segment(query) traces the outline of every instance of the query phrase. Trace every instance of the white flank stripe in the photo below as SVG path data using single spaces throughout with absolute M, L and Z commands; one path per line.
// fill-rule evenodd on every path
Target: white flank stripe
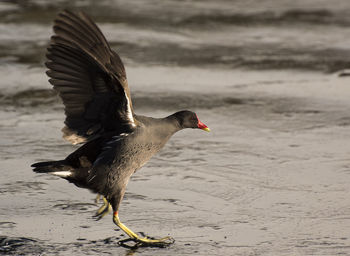
M 52 172 L 51 174 L 62 177 L 67 177 L 71 176 L 72 173 L 69 171 L 62 171 L 58 172 Z
M 132 126 L 135 126 L 135 124 L 133 116 L 131 111 L 130 102 L 128 97 L 125 91 L 124 92 L 125 96 L 127 100 L 127 114 L 128 118 L 132 124 Z

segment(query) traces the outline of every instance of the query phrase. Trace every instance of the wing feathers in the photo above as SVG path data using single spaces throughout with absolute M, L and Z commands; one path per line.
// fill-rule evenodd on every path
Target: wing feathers
M 87 79 L 88 78 L 86 73 L 82 72 L 78 72 L 82 70 L 78 67 L 71 68 L 60 63 L 49 62 L 45 62 L 46 66 L 51 70 L 48 71 L 53 71 L 69 75 L 83 79 Z
M 81 84 L 82 83 L 86 82 L 86 78 L 84 75 L 83 77 L 79 76 L 75 76 L 71 74 L 67 73 L 64 73 L 52 70 L 49 70 L 45 73 L 50 77 L 56 79 L 58 79 L 66 81 L 76 82 Z
M 101 49 L 102 48 L 97 46 L 99 46 L 99 42 L 90 41 L 89 37 L 85 36 L 84 34 L 77 30 L 72 27 L 69 26 L 65 23 L 60 21 L 56 21 L 57 26 L 56 24 L 53 28 L 55 33 L 60 35 L 63 39 L 72 40 L 77 47 L 80 48 L 91 55 L 92 56 L 99 56 L 105 58 L 105 57 L 107 53 Z
M 82 12 L 80 12 L 79 15 L 82 20 L 85 21 L 85 25 L 86 23 L 89 27 L 91 32 L 92 30 L 95 36 L 96 35 L 98 37 L 98 41 L 99 41 L 104 45 L 106 49 L 110 50 L 109 44 L 108 43 L 106 39 L 101 31 L 97 26 L 92 20 L 91 18 L 84 13 Z
M 53 28 L 55 34 L 51 38 L 51 43 L 47 50 L 47 60 L 46 65 L 48 68 L 47 74 L 50 78 L 49 81 L 58 92 L 65 106 L 66 121 L 65 119 L 66 128 L 63 129 L 64 137 L 73 143 L 82 142 L 82 138 L 90 138 L 95 137 L 98 133 L 111 131 L 123 133 L 132 130 L 135 125 L 129 89 L 126 79 L 125 68 L 118 54 L 111 50 L 109 45 L 105 37 L 95 23 L 84 13 L 73 13 L 69 11 L 65 11 L 57 15 Z M 75 139 L 79 136 L 79 140 Z
M 76 27 L 83 32 L 85 36 L 90 38 L 90 41 L 99 41 L 99 37 L 96 35 L 97 34 L 90 31 L 92 30 L 87 28 L 87 27 L 75 14 L 68 11 L 65 11 L 61 13 L 57 16 L 59 17 L 61 22 L 64 22 L 68 24 L 73 27 Z

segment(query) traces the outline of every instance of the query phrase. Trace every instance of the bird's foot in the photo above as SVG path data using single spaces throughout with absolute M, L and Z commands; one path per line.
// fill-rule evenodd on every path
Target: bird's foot
M 130 238 L 119 241 L 118 244 L 122 246 L 130 248 L 147 247 L 166 247 L 174 243 L 175 241 L 172 237 L 168 236 L 160 239 L 155 239 L 147 236 L 141 237 L 127 227 L 122 223 L 120 221 L 117 210 L 114 213 L 113 220 L 116 225 L 127 234 Z M 133 246 L 131 246 L 125 243 L 132 241 L 135 243 Z
M 101 219 L 106 215 L 112 210 L 112 208 L 110 204 L 105 197 L 101 198 L 103 199 L 103 205 L 97 210 L 95 215 L 93 216 L 95 217 L 97 221 Z
M 136 237 L 125 239 L 118 242 L 119 245 L 125 247 L 130 248 L 149 247 L 157 247 L 164 248 L 169 246 L 175 242 L 175 241 L 172 237 L 168 236 L 160 239 L 155 239 L 147 236 L 143 237 L 136 236 Z M 126 244 L 129 242 L 134 242 L 134 245 L 132 245 Z
M 102 196 L 99 194 L 97 194 L 97 195 L 94 201 L 95 201 L 96 204 L 98 204 Z

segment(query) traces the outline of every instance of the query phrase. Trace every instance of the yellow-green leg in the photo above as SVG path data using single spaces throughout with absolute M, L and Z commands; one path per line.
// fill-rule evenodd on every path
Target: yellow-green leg
M 149 246 L 164 247 L 172 244 L 176 241 L 171 237 L 169 236 L 159 239 L 152 239 L 145 237 L 141 237 L 139 236 L 127 227 L 122 223 L 121 222 L 118 215 L 118 212 L 116 211 L 113 216 L 113 220 L 116 225 L 122 230 L 135 242 L 136 242 L 137 246 Z
M 98 193 L 95 199 L 95 203 L 98 204 L 101 198 L 101 195 L 99 194 Z
M 98 209 L 95 215 L 96 218 L 97 216 L 97 220 L 99 220 L 109 213 L 112 209 L 111 205 L 110 204 L 106 198 L 104 197 L 102 197 L 103 201 L 103 205 Z M 98 201 L 100 196 L 101 195 L 98 195 Z

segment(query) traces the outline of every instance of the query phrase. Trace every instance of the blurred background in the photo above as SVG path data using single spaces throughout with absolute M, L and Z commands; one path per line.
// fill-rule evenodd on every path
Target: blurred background
M 138 0 L 134 1 L 111 0 L 93 1 L 45 1 L 16 0 L 12 1 L 1 1 L 1 52 L 2 62 L 29 63 L 40 64 L 44 63 L 44 55 L 53 19 L 59 10 L 66 8 L 85 11 L 101 24 L 102 29 L 112 44 L 124 58 L 126 63 L 136 65 L 156 64 L 167 65 L 220 67 L 231 68 L 280 69 L 293 68 L 309 70 L 334 71 L 347 65 L 349 56 L 349 32 L 347 28 L 350 24 L 349 3 L 345 0 L 326 1 L 322 0 L 289 1 L 285 0 L 243 1 L 193 1 L 189 0 L 179 1 Z
M 22 0 L 1 1 L 0 6 L 0 254 L 11 255 L 282 255 L 350 255 L 350 188 L 348 184 L 350 169 L 350 113 L 350 80 L 346 77 L 338 77 L 339 71 L 350 67 L 350 2 L 346 0 L 216 0 L 134 0 L 69 1 Z M 155 236 L 172 235 L 177 242 L 167 250 L 144 248 L 134 251 L 116 246 L 117 241 L 125 237 L 115 228 L 110 215 L 97 223 L 91 217 L 98 207 L 93 201 L 94 195 L 55 177 L 33 174 L 29 164 L 43 160 L 60 160 L 77 148 L 61 139 L 64 116 L 62 104 L 48 82 L 45 73 L 45 56 L 55 16 L 64 9 L 86 12 L 95 20 L 110 43 L 124 61 L 136 113 L 161 117 L 182 109 L 195 110 L 201 120 L 212 129 L 210 134 L 187 130 L 176 134 L 166 147 L 132 178 L 120 211 L 121 220 L 133 230 Z

